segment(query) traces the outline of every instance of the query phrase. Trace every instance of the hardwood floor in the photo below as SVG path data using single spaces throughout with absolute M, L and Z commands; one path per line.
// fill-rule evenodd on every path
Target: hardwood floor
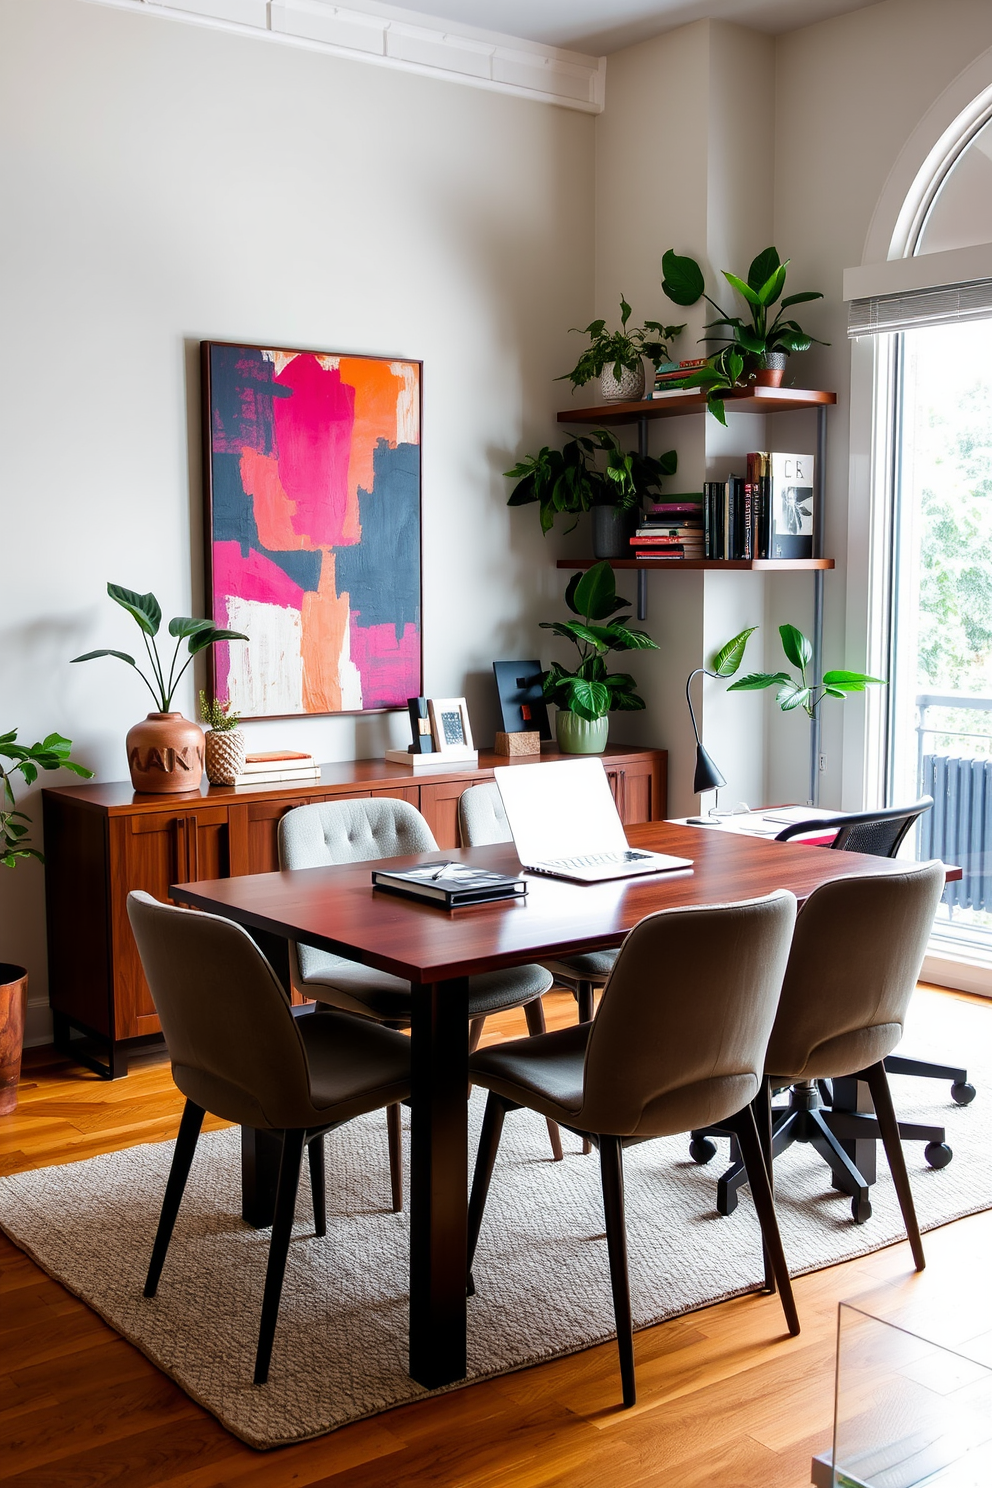
M 260 1454 L 239 1443 L 150 1363 L 0 1235 L 0 1477 L 9 1488 L 222 1488 L 304 1488 L 398 1488 L 412 1484 L 445 1488 L 600 1488 L 603 1482 L 629 1488 L 800 1488 L 809 1481 L 810 1455 L 829 1446 L 837 1301 L 877 1289 L 891 1306 L 910 1301 L 940 1306 L 965 1291 L 992 1249 L 992 1213 L 984 1213 L 925 1236 L 929 1269 L 916 1276 L 905 1243 L 798 1280 L 795 1287 L 804 1330 L 794 1341 L 784 1337 L 778 1300 L 752 1297 L 724 1303 L 636 1335 L 639 1401 L 633 1411 L 620 1411 L 615 1345 L 608 1345 L 388 1413 L 300 1446 Z M 175 1136 L 182 1104 L 163 1058 L 144 1055 L 126 1080 L 105 1083 L 43 1049 L 27 1052 L 19 1107 L 12 1116 L 0 1119 L 0 1173 L 17 1172 Z M 486 1042 L 524 1033 L 523 1015 L 515 1012 L 489 1021 Z M 549 1027 L 574 1021 L 574 1001 L 557 992 L 546 999 Z

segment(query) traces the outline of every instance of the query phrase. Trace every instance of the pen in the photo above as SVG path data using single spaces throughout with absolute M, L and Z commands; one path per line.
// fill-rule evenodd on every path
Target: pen
M 430 879 L 433 881 L 441 877 L 449 865 L 445 862 L 436 872 L 430 875 Z

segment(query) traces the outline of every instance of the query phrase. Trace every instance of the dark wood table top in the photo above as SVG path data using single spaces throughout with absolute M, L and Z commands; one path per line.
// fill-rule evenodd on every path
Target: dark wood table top
M 528 897 L 450 911 L 371 889 L 370 863 L 229 878 L 181 885 L 170 891 L 178 902 L 231 917 L 246 926 L 309 943 L 418 983 L 431 983 L 579 951 L 615 947 L 644 916 L 661 909 L 758 897 L 779 888 L 789 888 L 801 901 L 820 884 L 839 878 L 901 871 L 905 865 L 897 861 L 792 842 L 783 843 L 659 822 L 627 827 L 630 844 L 693 859 L 694 869 L 585 885 L 528 874 Z M 452 857 L 504 872 L 519 871 L 512 844 L 491 847 L 441 851 L 387 861 L 399 868 Z

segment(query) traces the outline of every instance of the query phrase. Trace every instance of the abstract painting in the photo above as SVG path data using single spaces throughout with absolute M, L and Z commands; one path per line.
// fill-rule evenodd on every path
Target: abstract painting
M 248 646 L 217 645 L 213 651 L 212 692 L 245 718 L 344 713 L 399 708 L 422 691 L 421 636 L 420 451 L 421 363 L 413 361 L 203 342 L 207 602 L 216 624 L 246 633 Z

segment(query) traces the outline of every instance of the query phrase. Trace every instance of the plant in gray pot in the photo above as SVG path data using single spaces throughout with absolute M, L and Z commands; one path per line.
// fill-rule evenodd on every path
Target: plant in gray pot
M 614 436 L 604 429 L 569 439 L 560 451 L 545 447 L 535 456 L 527 456 L 504 474 L 517 482 L 506 504 L 512 506 L 539 503 L 542 531 L 547 535 L 559 514 L 574 515 L 576 519 L 565 531 L 573 530 L 582 511 L 592 511 L 593 552 L 597 559 L 626 556 L 637 510 L 644 500 L 659 495 L 663 478 L 677 471 L 677 453 L 673 449 L 656 458 L 622 450 Z
M 542 623 L 541 627 L 571 641 L 577 648 L 580 663 L 572 673 L 555 661 L 543 677 L 543 696 L 557 705 L 556 736 L 562 752 L 581 754 L 602 754 L 608 740 L 608 712 L 642 710 L 647 705 L 636 692 L 634 678 L 626 673 L 607 673 L 606 658 L 608 653 L 659 648 L 646 632 L 629 628 L 630 614 L 618 615 L 616 611 L 629 609 L 629 602 L 616 594 L 614 573 L 607 562 L 601 562 L 585 572 L 574 575 L 566 590 L 565 603 L 577 620 Z
M 51 771 L 65 768 L 81 778 L 90 778 L 93 772 L 70 758 L 71 741 L 55 732 L 33 745 L 18 744 L 15 728 L 0 737 L 0 866 L 15 868 L 18 858 L 33 858 L 44 863 L 42 852 L 27 842 L 30 818 L 15 808 L 14 777 L 19 773 L 27 784 L 34 784 L 40 770 Z M 24 967 L 0 961 L 0 1115 L 8 1114 L 16 1108 L 26 1010 L 28 973 Z

